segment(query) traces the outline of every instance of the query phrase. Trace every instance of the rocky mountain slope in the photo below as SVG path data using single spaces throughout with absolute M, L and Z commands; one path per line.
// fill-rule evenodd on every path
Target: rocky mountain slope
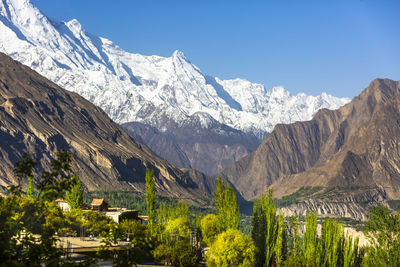
M 247 199 L 255 198 L 263 192 L 267 186 L 273 186 L 277 197 L 289 195 L 304 187 L 339 188 L 347 188 L 351 187 L 364 188 L 364 191 L 380 189 L 384 199 L 400 199 L 400 83 L 387 79 L 376 79 L 357 97 L 348 104 L 334 111 L 324 109 L 319 111 L 311 121 L 276 126 L 274 130 L 264 141 L 256 151 L 235 163 L 223 171 L 221 175 L 229 179 L 243 195 Z
M 194 171 L 185 172 L 160 159 L 147 149 L 129 137 L 127 133 L 115 123 L 99 108 L 75 93 L 66 91 L 29 68 L 0 53 L 0 185 L 4 187 L 16 181 L 13 172 L 15 162 L 19 160 L 24 152 L 28 152 L 40 162 L 40 169 L 48 167 L 56 152 L 62 149 L 71 151 L 74 156 L 73 171 L 78 173 L 87 189 L 91 190 L 100 189 L 106 190 L 127 189 L 140 192 L 144 191 L 144 180 L 146 167 L 155 170 L 157 192 L 175 197 L 200 202 L 206 197 L 210 197 L 216 183 L 203 175 Z
M 166 131 L 162 132 L 151 126 L 137 122 L 132 122 L 121 125 L 134 139 L 147 146 L 158 155 L 176 166 L 186 168 L 193 168 L 209 175 L 218 173 L 235 161 L 247 155 L 256 149 L 260 145 L 261 141 L 257 136 L 237 130 L 225 125 L 219 123 L 211 118 L 209 118 L 210 123 L 207 125 L 201 125 L 204 116 L 210 116 L 203 113 L 195 113 L 187 119 L 187 121 L 180 126 L 171 121 L 168 125 Z

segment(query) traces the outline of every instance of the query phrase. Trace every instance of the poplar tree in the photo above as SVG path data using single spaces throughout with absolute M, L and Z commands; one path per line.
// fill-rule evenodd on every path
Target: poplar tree
M 224 194 L 224 205 L 225 221 L 225 226 L 226 230 L 229 229 L 239 229 L 240 221 L 240 215 L 239 206 L 237 202 L 237 199 L 235 191 L 231 188 L 229 184 L 225 187 Z
M 270 266 L 276 251 L 276 246 L 278 231 L 277 217 L 276 214 L 277 208 L 274 202 L 273 197 L 273 189 L 268 187 L 266 194 L 261 194 L 259 202 L 255 201 L 253 208 L 252 236 L 252 237 L 255 244 L 258 249 L 256 253 L 256 266 Z M 283 245 L 283 239 L 281 239 L 281 245 Z
M 290 228 L 291 243 L 290 246 L 290 254 L 294 256 L 296 256 L 299 254 L 300 248 L 299 228 L 300 224 L 299 223 L 299 218 L 293 215 L 290 220 L 289 222 Z
M 276 264 L 277 266 L 281 266 L 285 256 L 285 250 L 284 246 L 285 246 L 286 226 L 284 222 L 284 217 L 283 215 L 280 211 L 279 214 L 277 221 L 277 235 L 275 249 L 275 256 Z
M 154 229 L 156 224 L 155 219 L 156 221 L 156 215 L 155 204 L 156 206 L 155 199 L 155 186 L 154 171 L 152 170 L 147 169 L 146 171 L 145 182 L 145 190 L 146 210 L 148 218 L 148 222 L 149 228 L 152 233 L 154 233 Z
M 74 181 L 70 182 L 73 184 L 70 189 L 66 191 L 66 200 L 71 209 L 80 209 L 83 203 L 83 194 L 84 190 L 83 189 L 81 180 L 79 179 L 77 175 L 74 175 L 70 178 Z
M 277 218 L 276 214 L 277 208 L 273 200 L 273 189 L 268 187 L 266 194 L 261 196 L 260 202 L 261 208 L 265 217 L 265 227 L 266 225 L 265 233 L 266 237 L 265 242 L 265 266 L 270 266 L 274 253 L 275 249 L 277 233 Z
M 318 255 L 317 262 L 319 259 L 319 265 L 332 267 L 340 265 L 339 259 L 341 252 L 341 245 L 343 238 L 343 225 L 335 220 L 331 219 L 327 219 L 329 220 L 324 221 L 322 225 L 321 237 L 318 246 Z
M 308 211 L 306 215 L 305 221 L 306 225 L 306 231 L 303 237 L 303 249 L 305 258 L 311 260 L 315 259 L 316 255 L 317 243 L 317 216 L 316 212 L 312 211 Z
M 266 234 L 265 236 L 266 228 L 266 219 L 265 215 L 264 210 L 261 209 L 260 202 L 258 201 L 254 201 L 253 208 L 252 226 L 251 235 L 257 249 L 255 254 L 256 260 L 255 258 L 256 263 L 255 266 L 262 266 L 265 262 L 265 258 Z
M 343 267 L 357 266 L 357 260 L 359 257 L 359 238 L 357 237 L 353 240 L 352 236 L 347 236 L 344 242 L 343 253 Z
M 225 231 L 229 229 L 239 229 L 240 219 L 239 204 L 237 203 L 237 199 L 235 191 L 231 188 L 229 184 L 225 184 L 224 180 L 218 177 L 216 190 L 214 194 L 216 208 L 218 227 L 218 231 L 221 232 Z

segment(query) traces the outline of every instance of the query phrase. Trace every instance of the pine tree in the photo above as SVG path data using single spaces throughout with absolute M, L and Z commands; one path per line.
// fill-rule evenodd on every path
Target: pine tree
M 149 228 L 151 233 L 154 233 L 156 224 L 155 219 L 156 221 L 156 217 L 155 204 L 156 206 L 155 199 L 155 184 L 154 171 L 152 170 L 147 169 L 146 171 L 145 182 L 145 188 L 146 210 L 148 218 L 148 222 Z

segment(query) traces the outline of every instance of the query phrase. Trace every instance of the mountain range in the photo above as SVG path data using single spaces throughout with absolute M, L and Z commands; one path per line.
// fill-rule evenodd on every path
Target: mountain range
M 276 197 L 286 203 L 282 209 L 287 214 L 305 214 L 306 210 L 313 209 L 324 214 L 364 219 L 368 207 L 400 199 L 400 119 L 400 82 L 384 79 L 376 79 L 358 96 L 352 100 L 330 96 L 324 93 L 316 97 L 303 94 L 292 95 L 281 86 L 266 90 L 265 86 L 242 79 L 224 80 L 204 74 L 179 51 L 175 51 L 171 57 L 147 56 L 126 52 L 107 39 L 95 36 L 85 31 L 77 20 L 62 22 L 47 17 L 27 0 L 0 0 L 0 51 L 25 65 L 19 64 L 1 53 L 0 72 L 0 180 L 3 187 L 15 181 L 12 172 L 13 165 L 25 150 L 37 157 L 41 164 L 37 171 L 47 166 L 58 149 L 67 148 L 76 156 L 74 170 L 80 173 L 87 189 L 127 189 L 140 192 L 144 191 L 144 172 L 147 167 L 155 169 L 158 192 L 199 202 L 211 195 L 215 187 L 215 177 L 220 176 L 230 181 L 235 189 L 248 201 L 257 198 L 269 187 L 274 187 Z
M 147 56 L 126 52 L 109 40 L 86 32 L 76 19 L 66 22 L 57 21 L 45 15 L 28 0 L 0 0 L 0 50 L 20 62 L 30 67 L 63 88 L 77 93 L 101 108 L 118 124 L 135 122 L 151 127 L 158 132 L 156 136 L 149 136 L 149 132 L 141 138 L 151 150 L 180 167 L 195 168 L 210 174 L 220 171 L 235 160 L 253 151 L 254 137 L 258 137 L 257 146 L 268 134 L 276 124 L 308 120 L 321 108 L 335 109 L 350 101 L 346 98 L 337 98 L 324 93 L 316 97 L 303 94 L 292 95 L 282 87 L 277 87 L 267 90 L 262 84 L 252 83 L 243 79 L 224 80 L 204 74 L 179 51 L 175 51 L 171 57 Z M 209 129 L 210 125 L 214 128 L 225 128 L 219 137 L 209 139 L 214 141 L 210 143 L 203 138 L 197 138 L 197 129 Z M 166 153 L 165 146 L 149 141 L 166 132 L 163 138 L 168 138 L 168 143 L 174 144 Z M 197 122 L 190 132 L 193 140 L 182 140 L 180 133 L 189 131 L 188 121 L 192 121 L 195 115 Z M 214 156 L 211 163 L 205 164 L 198 160 L 204 151 L 210 152 Z M 236 136 L 234 144 L 215 142 L 232 134 Z M 143 132 L 136 128 L 132 135 L 138 138 L 138 132 Z M 129 129 L 139 124 L 132 124 Z M 182 156 L 177 160 L 177 153 Z

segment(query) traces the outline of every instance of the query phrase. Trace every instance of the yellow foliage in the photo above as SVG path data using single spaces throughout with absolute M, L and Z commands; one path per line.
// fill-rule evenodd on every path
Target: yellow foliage
M 212 245 L 210 249 L 207 253 L 207 266 L 212 267 L 225 267 L 236 266 L 241 267 L 254 266 L 255 262 L 255 253 L 256 249 L 254 244 L 251 238 L 242 234 L 239 230 L 229 229 L 227 231 L 222 233 L 217 236 L 216 241 Z

